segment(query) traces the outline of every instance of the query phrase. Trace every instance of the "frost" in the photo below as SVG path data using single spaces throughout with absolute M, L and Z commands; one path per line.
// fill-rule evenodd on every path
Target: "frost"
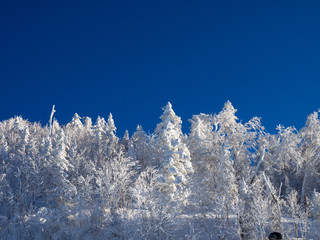
M 312 113 L 307 119 L 305 126 L 299 131 L 292 127 L 278 126 L 276 135 L 267 133 L 256 116 L 246 123 L 239 122 L 234 106 L 228 101 L 219 113 L 212 115 L 204 114 L 194 115 L 191 120 L 191 132 L 187 135 L 182 133 L 182 120 L 175 114 L 171 102 L 166 105 L 154 133 L 146 133 L 140 125 L 131 136 L 127 131 L 121 139 L 116 134 L 116 126 L 111 113 L 108 118 L 98 117 L 93 125 L 91 118 L 74 115 L 69 124 L 61 125 L 54 117 L 54 106 L 47 127 L 16 117 L 0 122 L 0 239 L 154 239 L 235 239 L 240 240 L 265 239 L 271 231 L 281 232 L 286 239 L 319 239 L 320 215 L 320 143 L 320 122 L 318 112 Z

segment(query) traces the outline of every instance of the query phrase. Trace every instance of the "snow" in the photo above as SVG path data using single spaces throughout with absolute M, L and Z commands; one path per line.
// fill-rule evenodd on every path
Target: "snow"
M 280 231 L 286 239 L 320 239 L 320 206 L 319 151 L 320 121 L 316 112 L 310 115 L 304 128 L 298 131 L 291 127 L 286 128 L 279 126 L 277 134 L 272 135 L 264 131 L 259 118 L 255 118 L 244 124 L 235 116 L 236 110 L 228 101 L 221 112 L 213 116 L 204 114 L 194 115 L 191 121 L 191 131 L 189 135 L 183 134 L 181 128 L 182 121 L 173 110 L 171 102 L 166 105 L 154 133 L 146 134 L 140 125 L 130 138 L 127 132 L 122 139 L 116 136 L 116 127 L 111 113 L 106 120 L 100 116 L 94 125 L 89 117 L 83 118 L 75 114 L 70 123 L 62 127 L 53 117 L 55 110 L 53 106 L 48 127 L 41 126 L 18 117 L 0 122 L 0 239 L 179 239 L 235 239 L 239 240 L 264 239 L 271 231 Z

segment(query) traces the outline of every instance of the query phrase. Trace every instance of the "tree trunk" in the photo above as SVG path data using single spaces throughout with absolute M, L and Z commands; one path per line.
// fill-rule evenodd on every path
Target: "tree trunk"
M 305 167 L 304 176 L 303 180 L 302 185 L 301 191 L 300 204 L 304 204 L 306 203 L 305 198 L 305 193 L 306 183 L 309 173 L 309 171 L 307 167 Z

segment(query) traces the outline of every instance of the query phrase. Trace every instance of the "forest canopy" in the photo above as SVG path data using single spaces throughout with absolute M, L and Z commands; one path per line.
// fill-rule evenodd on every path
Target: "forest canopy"
M 317 111 L 307 117 L 305 126 L 298 131 L 293 127 L 278 126 L 276 135 L 266 132 L 257 116 L 243 124 L 236 116 L 236 110 L 229 100 L 218 114 L 194 114 L 190 120 L 192 130 L 187 134 L 182 132 L 182 120 L 175 113 L 170 102 L 166 105 L 154 132 L 147 134 L 139 124 L 131 137 L 127 131 L 122 138 L 117 135 L 112 113 L 106 119 L 99 117 L 93 123 L 91 118 L 75 115 L 67 125 L 61 125 L 54 117 L 54 107 L 49 122 L 46 126 L 17 117 L 0 122 L 0 239 L 248 239 L 264 239 L 270 232 L 280 232 L 288 239 L 302 239 L 319 238 L 320 234 L 311 229 L 319 229 L 320 216 L 320 120 Z

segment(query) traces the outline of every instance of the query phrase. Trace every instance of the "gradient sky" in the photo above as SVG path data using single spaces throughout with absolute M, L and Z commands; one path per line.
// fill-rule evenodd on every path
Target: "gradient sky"
M 161 108 L 170 100 L 177 115 L 182 116 L 184 132 L 189 132 L 190 125 L 187 121 L 194 114 L 219 112 L 228 99 L 238 111 L 237 116 L 245 122 L 255 116 L 262 117 L 262 123 L 269 132 L 275 132 L 276 125 L 293 126 L 299 129 L 304 125 L 307 115 L 320 108 L 320 1 L 186 1 L 118 1 L 57 1 L 19 1 L 12 0 L 0 2 L 0 121 L 18 115 L 26 119 L 47 124 L 53 103 L 57 111 L 55 116 L 62 125 L 68 123 L 76 112 L 81 116 L 91 116 L 94 122 L 98 115 L 105 117 L 112 112 L 120 137 L 127 128 L 131 135 L 139 123 L 148 132 L 154 130 L 162 112 Z

